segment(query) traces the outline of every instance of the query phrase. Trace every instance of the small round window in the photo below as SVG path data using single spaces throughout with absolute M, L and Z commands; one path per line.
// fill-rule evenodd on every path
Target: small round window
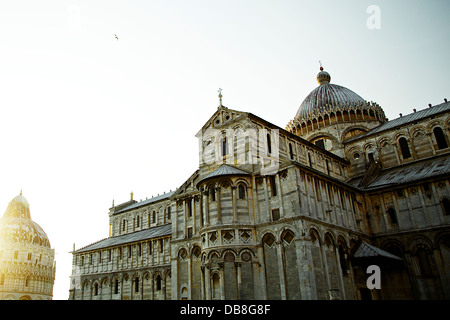
M 357 152 L 356 151 L 353 155 L 353 159 L 356 160 L 358 160 L 360 158 L 360 154 Z

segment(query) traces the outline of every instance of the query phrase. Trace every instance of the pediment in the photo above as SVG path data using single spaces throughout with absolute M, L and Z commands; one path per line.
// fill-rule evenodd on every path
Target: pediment
M 248 113 L 240 111 L 229 109 L 221 105 L 217 110 L 209 119 L 198 133 L 197 136 L 204 133 L 210 129 L 221 129 L 229 125 L 237 120 L 242 119 L 248 117 Z

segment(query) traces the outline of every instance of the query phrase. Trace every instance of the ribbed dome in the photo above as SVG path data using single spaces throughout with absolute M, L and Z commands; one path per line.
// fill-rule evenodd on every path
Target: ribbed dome
M 324 71 L 322 67 L 317 76 L 317 80 L 320 85 L 309 94 L 304 100 L 300 106 L 294 119 L 300 120 L 303 118 L 309 118 L 324 112 L 336 111 L 339 107 L 346 106 L 366 105 L 367 103 L 363 98 L 351 90 L 339 85 L 329 83 L 331 78 L 328 72 Z
M 0 220 L 0 237 L 3 241 L 20 242 L 27 242 L 32 244 L 36 244 L 50 248 L 49 240 L 43 229 L 35 222 L 31 220 L 29 205 L 25 197 L 19 195 L 10 202 L 3 216 Z

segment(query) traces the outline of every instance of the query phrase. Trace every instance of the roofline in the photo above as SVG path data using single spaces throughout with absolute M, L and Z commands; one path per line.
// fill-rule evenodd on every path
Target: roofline
M 249 117 L 254 119 L 255 120 L 263 122 L 268 126 L 279 130 L 284 134 L 291 138 L 295 139 L 300 142 L 306 144 L 307 146 L 312 148 L 318 151 L 323 152 L 327 155 L 346 164 L 350 164 L 350 161 L 335 154 L 327 150 L 321 148 L 311 142 L 292 133 L 270 122 L 255 115 L 251 113 L 248 113 Z
M 138 202 L 133 203 L 126 207 L 117 211 L 111 213 L 111 215 L 115 215 L 116 214 L 125 212 L 142 207 L 143 206 L 152 204 L 165 200 L 169 200 L 171 197 L 176 191 L 177 190 L 174 190 L 155 197 Z M 152 201 L 151 202 L 152 199 L 156 200 Z M 154 198 L 159 198 L 157 199 Z
M 94 242 L 87 245 L 76 250 L 68 252 L 73 254 L 80 253 L 84 253 L 94 251 L 104 250 L 106 248 L 113 248 L 134 243 L 136 243 L 149 240 L 150 239 L 154 240 L 157 239 L 162 238 L 171 237 L 172 233 L 172 229 L 169 234 L 168 232 L 167 234 L 154 237 L 150 237 L 145 239 L 137 240 L 130 241 L 103 247 L 99 248 L 91 249 L 89 251 L 88 247 L 89 247 L 103 241 L 114 238 L 121 237 L 129 235 L 132 235 L 136 233 L 146 231 L 150 229 L 161 227 L 169 225 L 172 225 L 172 223 L 168 223 L 160 225 L 132 232 L 111 237 L 107 237 Z
M 227 176 L 250 176 L 253 174 L 248 172 L 247 171 L 228 164 L 225 164 L 225 163 L 221 165 L 216 169 L 211 172 L 206 176 L 201 179 L 200 178 L 196 184 L 196 188 L 198 189 L 198 186 L 206 181 L 213 179 L 222 177 Z M 242 173 L 223 174 L 219 175 L 209 176 L 209 175 L 217 170 L 223 166 L 225 165 L 228 166 L 234 169 L 236 169 L 242 171 Z
M 400 168 L 404 168 L 418 164 L 424 162 L 441 158 L 448 157 L 450 153 L 445 153 L 433 156 L 417 160 L 413 162 L 405 163 L 392 167 L 386 168 L 381 170 L 377 177 L 384 173 L 395 170 Z M 381 190 L 390 188 L 395 189 L 403 186 L 405 184 L 394 183 L 386 184 L 381 186 L 373 187 L 361 188 L 363 187 L 357 187 L 362 191 L 368 193 L 376 192 Z M 422 181 L 435 180 L 437 176 L 430 176 L 428 177 L 420 178 L 408 181 L 408 183 L 416 183 Z M 438 175 L 444 177 L 450 176 L 450 173 L 446 173 Z M 364 176 L 359 176 L 349 179 L 352 180 L 360 178 Z
M 444 104 L 449 104 L 449 102 L 445 102 L 440 104 L 429 107 L 400 117 L 389 120 L 374 128 L 364 134 L 351 138 L 347 140 L 343 141 L 343 143 L 348 143 L 360 140 L 381 133 L 392 130 L 396 130 L 400 127 L 404 126 L 404 125 L 427 119 L 429 117 L 433 117 L 445 113 L 449 112 L 448 108 L 441 111 L 424 116 L 418 119 L 413 118 L 402 123 L 397 126 L 387 128 L 380 131 L 374 131 L 378 128 L 390 122 L 397 120 L 401 118 L 406 118 L 417 113 L 421 113 L 421 112 L 425 113 L 427 111 L 431 108 L 435 108 L 439 107 Z

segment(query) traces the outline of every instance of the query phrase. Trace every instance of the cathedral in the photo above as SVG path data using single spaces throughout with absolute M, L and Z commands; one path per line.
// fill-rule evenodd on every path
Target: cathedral
M 31 218 L 29 204 L 26 198 L 21 193 L 10 202 L 3 216 L 0 220 L 0 300 L 51 300 L 53 295 L 53 288 L 55 277 L 56 266 L 55 261 L 55 250 L 51 248 L 49 240 L 43 229 L 35 222 Z
M 450 104 L 447 100 L 389 121 L 378 103 L 367 101 L 348 88 L 332 83 L 330 74 L 321 68 L 317 76 L 318 86 L 303 101 L 294 117 L 283 129 L 251 113 L 225 107 L 219 92 L 219 106 L 198 132 L 199 148 L 199 168 L 175 190 L 143 201 L 135 201 L 132 194 L 128 202 L 112 206 L 109 210 L 110 236 L 74 251 L 70 281 L 69 300 L 219 300 L 228 299 L 337 300 L 450 299 Z M 372 268 L 378 270 L 375 286 L 370 280 Z

